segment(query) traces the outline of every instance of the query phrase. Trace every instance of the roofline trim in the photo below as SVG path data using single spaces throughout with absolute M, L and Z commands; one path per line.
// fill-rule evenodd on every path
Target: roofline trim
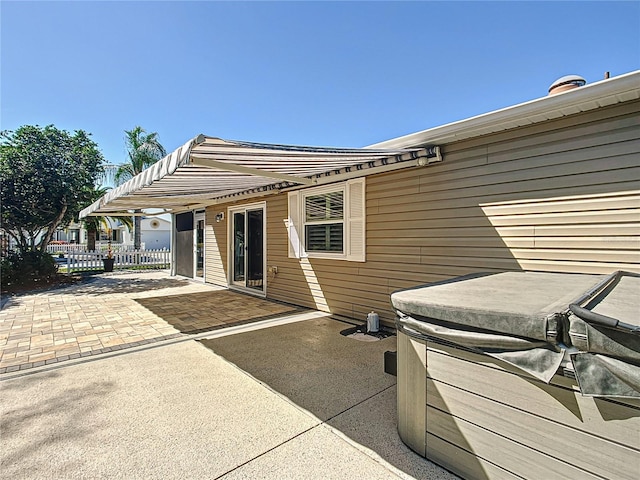
M 523 103 L 418 132 L 370 145 L 364 148 L 414 148 L 424 144 L 438 144 L 449 143 L 453 141 L 472 138 L 487 134 L 507 130 L 515 127 L 511 126 L 499 127 L 505 124 L 512 124 L 518 120 L 522 122 L 522 126 L 549 120 L 545 118 L 537 120 L 530 117 L 556 112 L 560 110 L 580 106 L 586 107 L 592 105 L 584 110 L 596 109 L 600 106 L 597 101 L 616 95 L 635 92 L 634 98 L 640 98 L 640 69 L 629 73 L 603 80 L 551 96 L 542 97 Z M 570 114 L 561 114 L 565 116 Z

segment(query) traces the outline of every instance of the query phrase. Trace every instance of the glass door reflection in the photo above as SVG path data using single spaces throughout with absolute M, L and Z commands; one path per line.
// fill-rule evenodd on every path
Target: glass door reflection
M 233 276 L 232 274 L 233 283 L 238 283 L 244 285 L 245 277 L 245 213 L 243 212 L 233 213 Z
M 204 279 L 204 227 L 205 223 L 204 219 L 198 219 L 196 225 L 196 241 L 195 248 L 196 246 L 195 258 L 196 260 L 195 277 L 200 279 Z
M 265 250 L 265 224 L 264 220 L 265 212 L 264 206 L 256 207 L 254 206 L 235 208 L 230 213 L 231 220 L 229 245 L 230 253 L 229 258 L 231 265 L 230 284 L 244 288 L 264 292 Z
M 262 291 L 263 289 L 263 266 L 264 260 L 263 243 L 263 209 L 247 210 L 247 282 L 246 287 Z

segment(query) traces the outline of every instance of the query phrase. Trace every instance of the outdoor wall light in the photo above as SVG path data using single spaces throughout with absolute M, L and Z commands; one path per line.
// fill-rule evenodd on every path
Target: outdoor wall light
M 222 222 L 220 221 L 224 220 L 224 212 L 221 212 L 216 214 L 215 219 L 217 223 Z

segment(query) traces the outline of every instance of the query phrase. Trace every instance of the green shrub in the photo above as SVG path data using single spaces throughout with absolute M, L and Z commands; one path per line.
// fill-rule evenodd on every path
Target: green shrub
M 57 275 L 58 267 L 54 259 L 47 252 L 33 251 L 27 251 L 25 252 L 10 252 L 8 256 L 2 260 L 0 268 L 0 279 L 3 289 L 16 286 L 29 285 L 40 282 L 44 283 L 48 282 Z

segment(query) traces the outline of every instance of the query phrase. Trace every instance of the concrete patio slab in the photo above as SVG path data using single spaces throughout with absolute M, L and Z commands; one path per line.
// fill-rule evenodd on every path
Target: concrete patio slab
M 0 471 L 11 479 L 80 478 L 166 479 L 265 478 L 415 478 L 450 479 L 455 477 L 418 456 L 403 445 L 396 433 L 395 377 L 383 373 L 383 351 L 395 349 L 395 336 L 365 343 L 340 334 L 353 326 L 319 313 L 169 276 L 164 272 L 117 273 L 75 286 L 11 298 L 0 313 L 0 362 L 0 391 Z M 33 360 L 44 352 L 52 356 L 46 360 Z M 81 351 L 71 354 L 65 350 L 74 347 Z
M 293 439 L 279 447 L 225 475 L 221 479 L 228 480 L 251 480 L 259 478 L 267 478 L 283 480 L 289 479 L 293 480 L 314 478 L 327 480 L 362 479 L 374 480 L 378 479 L 403 478 L 402 472 L 394 472 L 384 465 L 373 458 L 364 454 L 356 447 L 349 443 L 329 429 L 323 426 L 319 426 Z
M 184 337 L 169 343 L 116 352 L 60 364 L 0 376 L 1 436 L 0 469 L 10 478 L 24 479 L 77 478 L 167 479 L 264 478 L 409 478 L 452 479 L 457 478 L 408 450 L 398 439 L 395 424 L 395 379 L 383 373 L 378 356 L 383 349 L 393 346 L 394 336 L 377 342 L 361 342 L 339 335 L 345 324 L 325 317 L 294 323 L 269 327 L 269 322 L 232 327 L 207 334 L 216 337 L 203 343 Z M 212 348 L 247 343 L 252 336 L 254 355 L 243 370 L 217 354 Z M 273 347 L 286 349 L 280 363 L 262 370 L 270 375 L 268 384 L 257 365 L 278 360 Z M 282 360 L 290 361 L 306 353 L 308 361 L 298 360 L 299 367 L 282 370 Z M 288 338 L 289 344 L 273 344 L 281 334 Z M 324 422 L 314 411 L 329 419 Z M 329 378 L 342 371 L 341 378 Z
M 2 392 L 0 429 L 3 447 L 0 458 L 3 474 L 15 479 L 86 478 L 147 479 L 286 478 L 412 478 L 366 445 L 361 444 L 272 389 L 192 339 L 175 344 L 101 357 L 81 364 L 53 366 L 48 371 L 30 372 L 0 382 Z M 455 477 L 433 466 L 432 476 L 422 478 L 447 479 Z M 415 464 L 429 463 L 412 453 Z M 393 448 L 384 454 L 393 456 Z M 395 390 L 392 385 L 383 391 Z
M 341 434 L 344 439 L 351 442 L 391 468 L 410 478 L 455 478 L 449 473 L 420 457 L 403 444 L 397 433 L 396 377 L 383 373 L 383 358 L 385 350 L 396 350 L 396 336 L 390 336 L 374 342 L 360 341 L 340 334 L 344 331 L 350 331 L 351 324 L 329 318 L 319 318 L 230 336 L 200 340 L 203 344 L 253 377 L 320 419 Z M 304 452 L 297 452 L 293 446 L 291 454 L 313 463 Z M 295 473 L 282 466 L 283 479 Z M 244 467 L 240 473 L 249 476 L 256 471 Z
M 9 478 L 41 479 L 62 478 L 215 478 L 264 453 L 320 423 L 282 399 L 193 341 L 162 347 L 22 377 L 2 382 L 2 472 Z
M 383 373 L 383 356 L 385 350 L 395 350 L 395 337 L 392 336 L 376 342 L 362 342 L 340 335 L 341 331 L 348 329 L 354 325 L 329 318 L 314 319 L 210 340 L 202 339 L 202 343 L 213 351 L 324 421 L 329 419 L 395 384 L 395 377 Z
M 330 420 L 328 424 L 357 444 L 361 445 L 370 450 L 372 454 L 381 458 L 410 478 L 423 479 L 450 479 L 455 477 L 436 465 L 419 457 L 403 443 L 397 432 L 397 394 L 395 385 L 385 390 Z

